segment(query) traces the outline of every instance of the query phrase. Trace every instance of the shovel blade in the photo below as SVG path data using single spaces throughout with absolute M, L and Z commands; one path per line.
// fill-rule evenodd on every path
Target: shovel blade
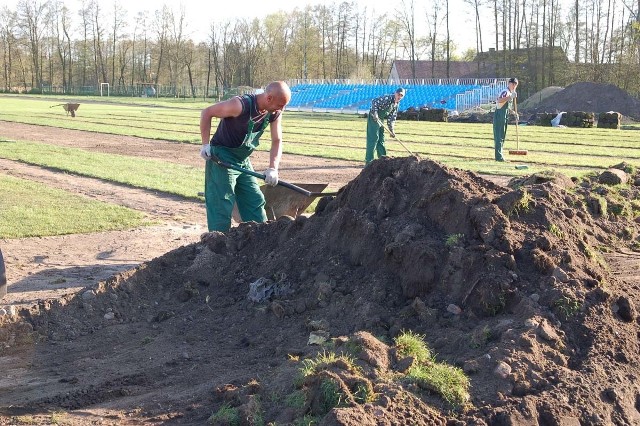
M 282 186 L 271 186 L 264 184 L 260 188 L 265 198 L 265 209 L 268 220 L 274 220 L 282 216 L 287 216 L 296 217 L 304 212 L 307 208 L 318 196 L 308 196 Z M 294 184 L 310 192 L 314 192 L 321 193 L 329 184 L 310 183 L 296 183 Z M 233 214 L 233 218 L 235 222 L 242 222 L 236 205 L 234 207 Z

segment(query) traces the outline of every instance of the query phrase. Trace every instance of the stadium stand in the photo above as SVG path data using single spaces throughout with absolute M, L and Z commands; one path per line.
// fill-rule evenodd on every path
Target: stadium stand
M 442 108 L 451 111 L 464 111 L 490 102 L 496 98 L 498 93 L 506 87 L 506 79 L 496 79 L 489 82 L 485 81 L 468 84 L 453 83 L 437 84 L 362 84 L 340 83 L 299 83 L 292 86 L 292 97 L 287 109 L 313 111 L 362 113 L 368 111 L 372 99 L 381 95 L 393 93 L 396 88 L 402 85 L 406 90 L 406 94 L 400 105 L 399 111 L 404 111 L 411 108 L 418 109 L 425 108 Z

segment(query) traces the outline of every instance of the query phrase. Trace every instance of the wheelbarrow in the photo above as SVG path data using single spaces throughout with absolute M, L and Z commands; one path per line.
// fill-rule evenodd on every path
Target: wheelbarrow
M 57 106 L 63 106 L 63 108 L 67 114 L 67 115 L 71 114 L 72 117 L 75 117 L 75 111 L 79 108 L 80 104 L 78 103 L 66 103 L 62 104 L 58 104 L 50 107 L 51 108 Z
M 333 196 L 337 195 L 337 192 L 322 192 L 329 184 L 293 184 L 285 181 L 279 180 L 277 186 L 262 185 L 260 189 L 263 193 L 265 197 L 265 211 L 269 220 L 274 220 L 282 216 L 287 216 L 296 217 L 303 213 L 310 204 L 318 197 Z M 222 167 L 235 170 L 255 177 L 264 180 L 266 179 L 264 174 L 249 170 L 243 168 L 226 162 L 213 155 L 211 160 Z M 236 205 L 233 215 L 235 221 L 240 222 L 240 217 Z

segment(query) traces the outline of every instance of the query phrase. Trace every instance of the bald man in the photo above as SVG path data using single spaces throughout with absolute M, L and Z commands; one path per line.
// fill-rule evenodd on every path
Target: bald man
M 222 161 L 253 171 L 249 157 L 259 144 L 259 140 L 266 127 L 270 126 L 271 142 L 269 166 L 264 173 L 266 177 L 265 182 L 274 187 L 278 182 L 278 169 L 282 152 L 282 112 L 291 99 L 291 91 L 287 84 L 282 81 L 268 83 L 263 93 L 237 96 L 210 106 L 201 111 L 200 127 L 202 146 L 200 153 L 205 160 L 210 160 L 213 154 Z M 223 167 L 212 161 L 206 161 L 205 172 L 205 196 L 208 230 L 225 232 L 230 229 L 233 207 L 236 202 L 242 221 L 266 222 L 267 218 L 264 208 L 265 200 L 256 177 Z M 216 116 L 220 121 L 214 135 L 210 139 L 211 127 L 211 119 Z

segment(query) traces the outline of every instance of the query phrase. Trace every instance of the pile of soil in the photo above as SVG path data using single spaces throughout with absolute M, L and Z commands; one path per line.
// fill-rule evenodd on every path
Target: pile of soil
M 118 424 L 160 423 L 176 424 L 307 424 L 312 418 L 324 425 L 567 424 L 638 424 L 640 420 L 640 368 L 633 360 L 638 350 L 638 286 L 611 275 L 600 253 L 608 248 L 639 247 L 639 225 L 633 220 L 640 208 L 640 175 L 626 163 L 580 181 L 549 173 L 514 180 L 509 187 L 496 185 L 473 174 L 415 158 L 386 158 L 372 162 L 335 197 L 322 199 L 312 217 L 284 218 L 264 224 L 244 223 L 226 233 L 204 233 L 200 242 L 179 248 L 74 296 L 26 308 L 0 328 L 4 372 L 33 376 L 32 384 L 0 397 L 0 414 L 41 416 L 49 410 L 64 410 L 87 424 L 87 406 Z M 402 354 L 394 339 L 408 330 L 423 337 L 438 361 L 463 370 L 470 380 L 469 399 L 453 401 L 435 387 L 412 379 L 408 373 L 419 360 Z
M 553 95 L 560 91 L 564 90 L 564 87 L 556 86 L 549 86 L 545 88 L 522 100 L 518 99 L 518 105 L 519 109 L 524 110 L 535 108 L 538 104 L 548 97 Z
M 585 82 L 577 82 L 543 99 L 532 108 L 525 104 L 520 105 L 522 112 L 526 114 L 546 112 L 551 113 L 557 113 L 563 111 L 577 111 L 592 112 L 596 114 L 613 111 L 636 120 L 640 120 L 640 100 L 632 96 L 627 92 L 612 84 Z

